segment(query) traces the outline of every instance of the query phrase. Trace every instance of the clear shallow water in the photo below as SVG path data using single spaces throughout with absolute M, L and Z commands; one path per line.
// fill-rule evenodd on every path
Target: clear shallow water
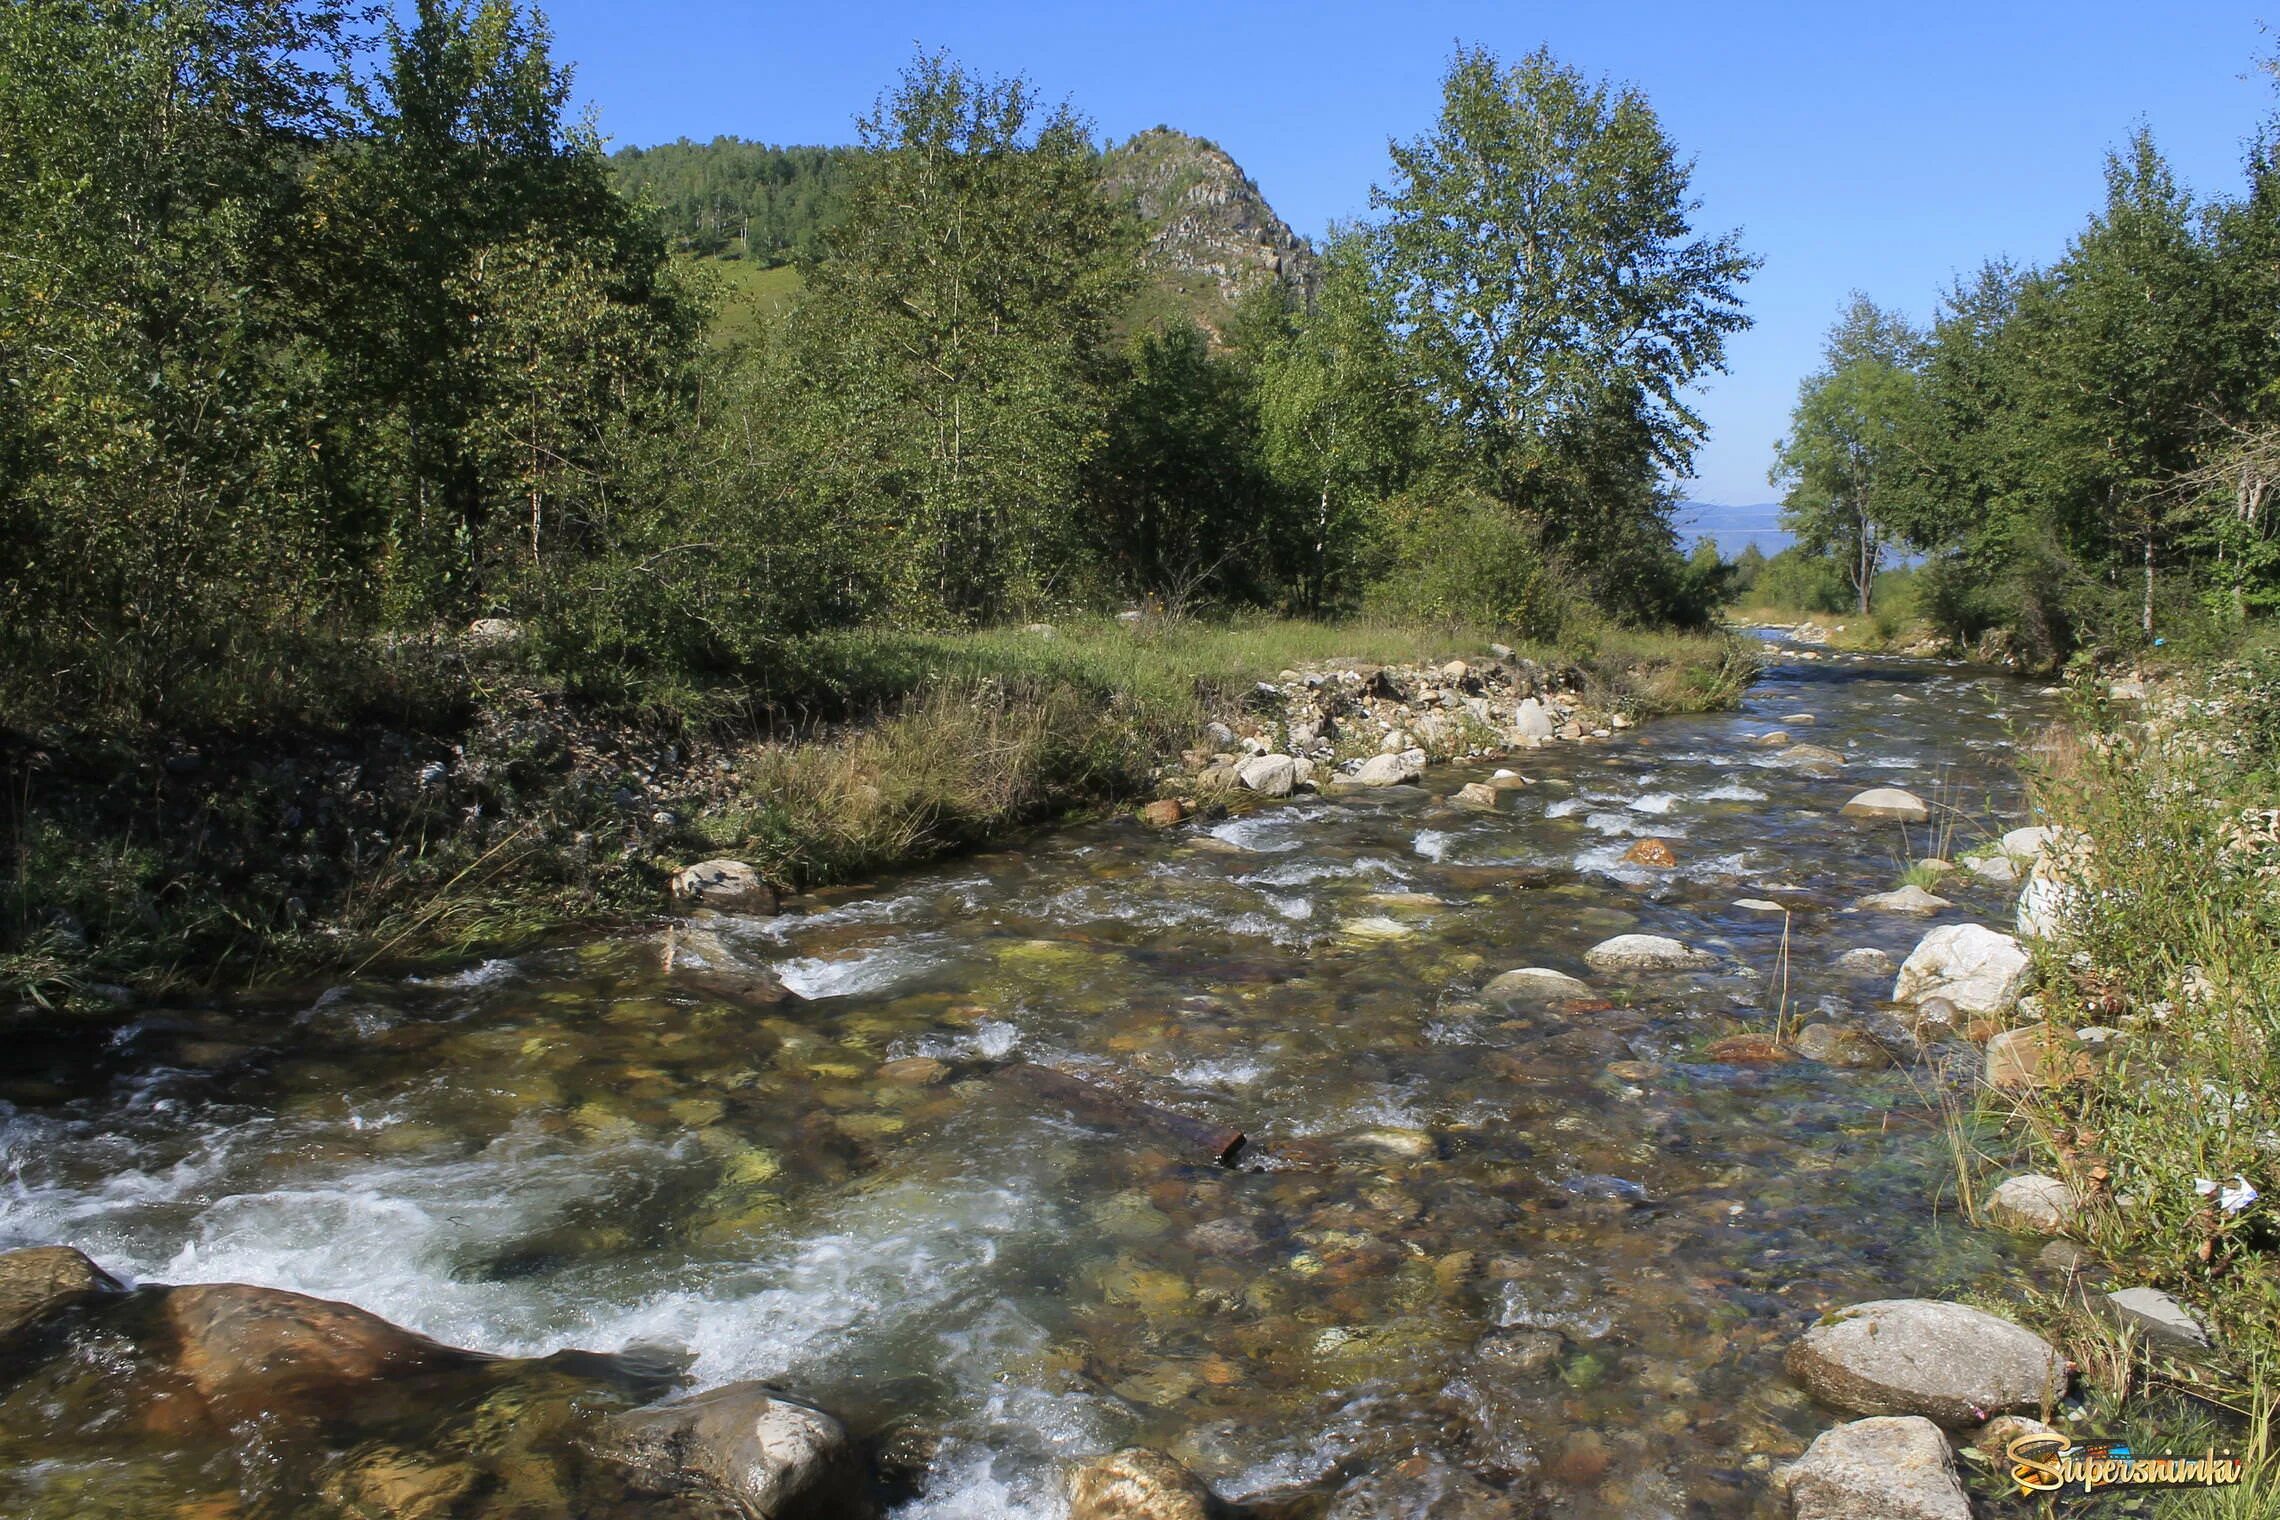
M 1513 763 L 1539 783 L 1498 816 L 1457 811 L 1442 800 L 1488 768 L 1437 768 L 1422 788 L 1295 804 L 1165 836 L 1120 821 L 1065 832 L 775 920 L 701 925 L 727 954 L 772 969 L 808 1002 L 753 1010 L 669 976 L 657 936 L 614 937 L 420 978 L 339 987 L 282 1016 L 185 1013 L 127 1028 L 108 1049 L 26 1048 L 0 1087 L 0 1244 L 68 1242 L 138 1280 L 255 1282 L 347 1300 L 444 1341 L 512 1355 L 665 1343 L 690 1353 L 690 1386 L 765 1376 L 900 1441 L 924 1471 L 905 1517 L 1057 1516 L 1066 1464 L 1131 1441 L 1166 1446 L 1231 1497 L 1385 1471 L 1470 1469 L 1529 1510 L 1614 1517 L 1770 1514 L 1764 1470 L 1826 1423 L 1780 1375 L 1780 1351 L 1811 1318 L 1844 1300 L 1952 1291 L 1996 1270 L 2002 1244 L 1934 1217 L 1943 1146 L 1907 1074 L 1712 1062 L 1710 1040 L 1772 1023 L 1787 924 L 1791 1005 L 1871 1006 L 1890 986 L 1833 969 L 1841 951 L 1869 944 L 1902 956 L 1932 923 L 2008 917 L 2008 899 L 1980 886 L 1932 921 L 1843 911 L 1941 843 L 1933 829 L 1851 825 L 1835 810 L 1861 787 L 1900 784 L 1956 809 L 1956 848 L 2017 822 L 2008 741 L 2046 716 L 2030 688 L 1956 668 L 1840 659 L 1774 668 L 1739 713 L 1653 723 L 1606 746 L 1566 746 Z M 133 1515 L 139 1456 L 32 1399 L 0 1402 L 0 1513 Z M 1144 1102 L 1246 1128 L 1252 1147 L 1232 1171 L 1151 1129 L 1098 1124 L 995 1072 L 1020 1061 L 1090 1077 Z M 1668 933 L 1720 956 L 1716 972 L 1616 980 L 1584 968 L 1587 947 L 1624 931 Z M 1535 964 L 1585 976 L 1608 1007 L 1516 1008 L 1475 995 L 1497 972 Z M 1841 775 L 1800 773 L 1746 740 L 1776 726 L 1848 756 Z M 1531 1330 L 1558 1337 L 1549 1366 L 1518 1374 L 1477 1348 Z M 236 1448 L 205 1457 L 189 1489 L 254 1489 Z M 921 1055 L 949 1067 L 935 1085 L 881 1079 L 882 1063 Z M 1620 858 L 1639 836 L 1670 840 L 1680 866 L 1658 872 Z

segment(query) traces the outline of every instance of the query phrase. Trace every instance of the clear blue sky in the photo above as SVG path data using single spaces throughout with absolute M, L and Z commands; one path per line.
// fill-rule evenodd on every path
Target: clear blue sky
M 1105 5 L 840 3 L 760 4 L 552 0 L 558 55 L 578 65 L 577 91 L 618 146 L 728 133 L 782 144 L 847 142 L 852 122 L 922 43 L 990 73 L 1025 72 L 1049 97 L 1069 96 L 1112 138 L 1163 122 L 1220 142 L 1302 234 L 1366 211 L 1369 186 L 1385 174 L 1387 138 L 1422 132 L 1436 112 L 1439 72 L 1458 39 L 1513 57 L 1545 42 L 1568 64 L 1642 86 L 1681 148 L 1698 160 L 1699 227 L 1739 229 L 1765 261 L 1748 297 L 1757 322 L 1701 401 L 1714 431 L 1689 494 L 1731 503 L 1770 500 L 1764 472 L 1801 375 L 1812 369 L 1821 333 L 1853 287 L 1925 317 L 1949 279 L 1997 253 L 2033 263 L 2053 258 L 2102 197 L 2101 156 L 2143 120 L 2197 193 L 2236 188 L 2244 140 L 2276 100 L 2254 63 L 2272 50 L 2256 6 L 2223 0 L 1885 6 L 1670 3 Z

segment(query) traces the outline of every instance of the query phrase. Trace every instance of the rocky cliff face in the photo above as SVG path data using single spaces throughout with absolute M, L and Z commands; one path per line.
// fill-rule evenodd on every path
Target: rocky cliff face
M 1317 275 L 1314 249 L 1275 214 L 1255 184 L 1225 152 L 1209 141 L 1159 126 L 1109 149 L 1103 160 L 1103 185 L 1108 194 L 1132 202 L 1150 233 L 1149 259 L 1161 279 L 1196 321 L 1217 337 L 1243 295 L 1269 282 L 1281 282 L 1302 300 L 1310 300 Z

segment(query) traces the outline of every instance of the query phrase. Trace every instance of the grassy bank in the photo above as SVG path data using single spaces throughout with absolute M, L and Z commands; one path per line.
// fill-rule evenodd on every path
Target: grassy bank
M 6 880 L 0 887 L 0 1006 L 63 1007 L 275 982 L 372 963 L 405 963 L 506 947 L 569 926 L 659 913 L 673 867 L 715 854 L 746 858 L 785 891 L 842 884 L 1150 792 L 1159 767 L 1265 677 L 1327 659 L 1396 664 L 1482 656 L 1487 635 L 1441 628 L 1260 619 L 1229 624 L 1088 622 L 947 636 L 876 631 L 829 635 L 786 650 L 773 673 L 735 687 L 569 690 L 514 647 L 403 654 L 410 666 L 372 685 L 417 695 L 330 722 L 188 735 L 7 733 Z M 1603 706 L 1643 716 L 1731 704 L 1755 668 L 1731 640 L 1609 630 L 1522 654 L 1566 672 Z
M 2172 1358 L 2124 1338 L 2074 1290 L 2048 1304 L 2114 1428 L 2143 1419 L 2171 1446 L 2194 1407 L 2243 1416 L 2262 1475 L 2231 1497 L 2168 1501 L 2176 1514 L 2280 1514 L 2271 1424 L 2280 1388 L 2280 651 L 2264 649 L 2157 684 L 2144 704 L 2084 696 L 2073 722 L 2038 747 L 2031 771 L 2036 804 L 2069 834 L 2064 875 L 2074 894 L 2064 936 L 2037 951 L 2048 1016 L 2062 1028 L 2120 1027 L 2114 1055 L 2085 1065 L 2083 1079 L 2004 1104 L 2007 1142 L 2017 1158 L 2069 1181 L 2087 1202 L 2078 1233 L 2089 1248 L 2093 1280 L 2113 1288 L 2149 1283 L 2170 1291 L 2210 1329 L 2214 1354 Z

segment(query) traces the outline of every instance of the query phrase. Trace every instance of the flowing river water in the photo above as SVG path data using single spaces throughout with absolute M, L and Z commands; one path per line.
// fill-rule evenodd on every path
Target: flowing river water
M 73 1243 L 119 1275 L 162 1282 L 245 1281 L 347 1300 L 444 1341 L 500 1353 L 679 1347 L 685 1387 L 763 1376 L 835 1410 L 914 1471 L 903 1520 L 1060 1515 L 1069 1464 L 1128 1443 L 1163 1446 L 1228 1495 L 1343 1487 L 1339 1517 L 1483 1514 L 1483 1479 L 1523 1514 L 1642 1517 L 1771 1515 L 1768 1469 L 1830 1422 L 1780 1371 L 1784 1347 L 1821 1312 L 1851 1300 L 1960 1292 L 2005 1270 L 2013 1246 L 1937 1207 L 1947 1145 L 1918 1073 L 1712 1059 L 1708 1043 L 1792 1012 L 1873 1008 L 1891 979 L 1837 968 L 1844 950 L 1906 951 L 1936 922 L 2006 919 L 2008 895 L 1976 887 L 1932 920 L 1848 910 L 1855 897 L 1892 888 L 1905 861 L 2018 822 L 2010 749 L 2048 715 L 2035 688 L 1959 666 L 1778 653 L 1740 712 L 1657 721 L 1605 744 L 1565 744 L 1515 762 L 1538 782 L 1499 815 L 1454 810 L 1444 799 L 1489 767 L 1435 767 L 1420 787 L 1311 799 L 1160 833 L 1121 819 L 1072 828 L 782 916 L 710 926 L 805 1000 L 753 1010 L 666 977 L 655 935 L 605 937 L 433 976 L 342 984 L 294 1009 L 145 1018 L 101 1044 L 20 1045 L 0 1079 L 0 1244 Z M 203 1452 L 146 1445 L 54 1377 L 0 1393 L 0 1513 L 33 1517 L 321 1513 L 322 1461 L 240 1439 Z M 1236 1167 L 992 1075 L 1015 1061 L 1094 1078 L 1144 1102 L 1245 1128 L 1252 1141 Z M 1716 970 L 1617 978 L 1585 969 L 1587 947 L 1626 931 L 1668 934 L 1717 955 Z M 1606 1005 L 1513 1006 L 1479 995 L 1490 977 L 1526 965 L 1583 975 Z M 1928 829 L 1840 819 L 1854 790 L 1901 785 L 1954 810 Z M 1749 740 L 1776 726 L 1845 754 L 1842 771 L 1798 771 Z M 1639 836 L 1673 843 L 1674 871 L 1621 862 Z

